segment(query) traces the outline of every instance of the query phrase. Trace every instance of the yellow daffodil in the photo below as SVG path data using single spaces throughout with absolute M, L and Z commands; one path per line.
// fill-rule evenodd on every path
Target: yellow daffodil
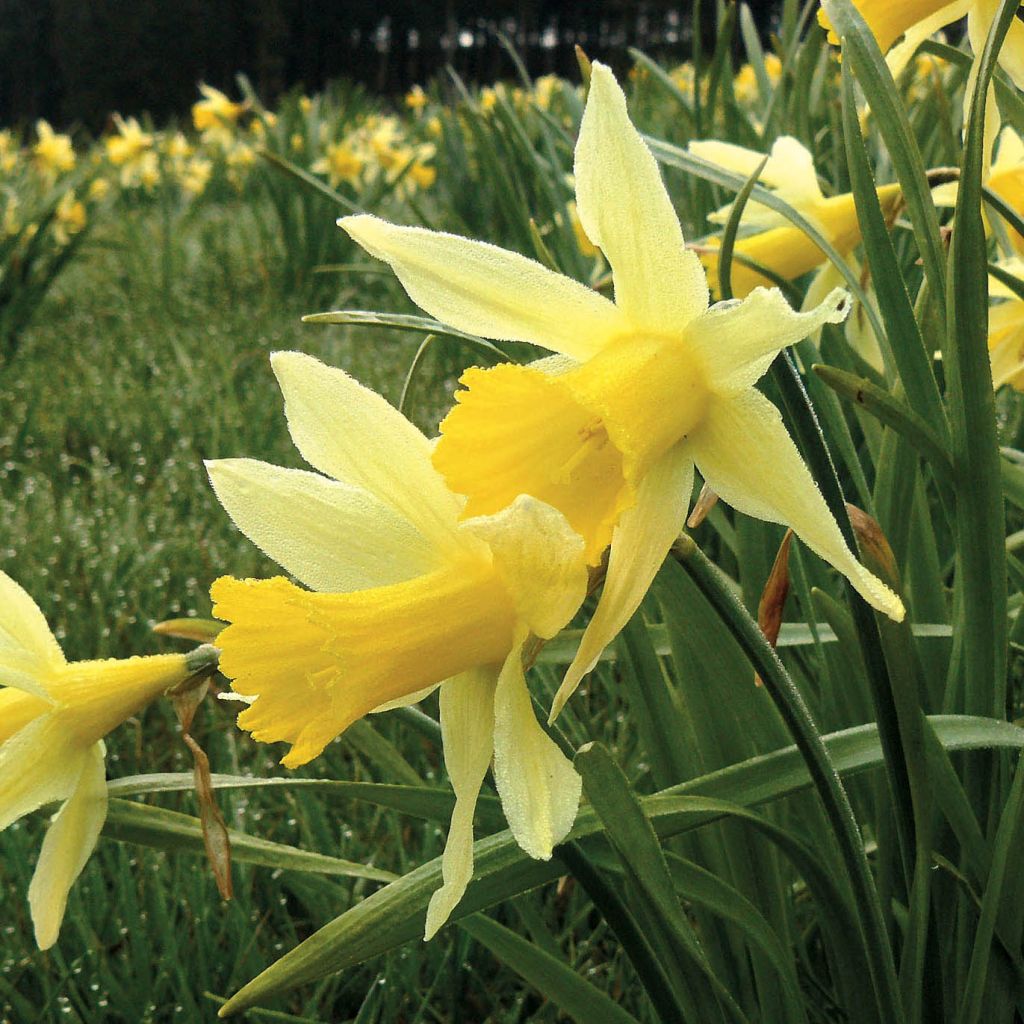
M 983 183 L 1001 198 L 1018 214 L 1024 215 L 1024 141 L 1012 126 L 1006 125 L 998 136 L 995 159 L 987 169 Z M 931 189 L 933 200 L 938 207 L 955 207 L 958 192 L 958 182 L 951 181 Z M 1017 253 L 1024 253 L 1024 238 L 1008 223 L 1006 229 L 1010 241 Z M 984 218 L 989 222 L 988 210 L 983 210 Z
M 920 45 L 941 29 L 966 16 L 970 41 L 975 53 L 980 53 L 992 22 L 1000 6 L 997 0 L 877 0 L 851 0 L 874 35 L 894 76 L 904 69 Z M 1015 20 L 1011 26 L 999 58 L 1000 63 L 1019 88 L 1024 88 L 1024 26 Z M 829 31 L 829 42 L 840 43 L 824 10 L 818 12 L 819 23 Z
M 0 173 L 5 174 L 12 172 L 17 165 L 20 157 L 20 147 L 17 139 L 10 129 L 2 129 L 0 133 Z
M 69 172 L 74 168 L 76 160 L 71 140 L 68 135 L 55 132 L 46 120 L 39 120 L 36 125 L 37 141 L 32 147 L 33 161 L 36 168 L 47 177 L 54 178 L 59 174 Z
M 314 173 L 327 174 L 332 187 L 336 187 L 339 183 L 357 184 L 365 166 L 365 159 L 348 139 L 327 145 L 326 154 L 315 162 L 311 168 Z
M 529 636 L 551 637 L 571 619 L 586 593 L 587 575 L 582 542 L 559 512 L 525 494 L 496 514 L 460 521 L 465 501 L 451 492 L 431 463 L 432 444 L 383 399 L 341 372 L 300 353 L 278 353 L 271 359 L 284 395 L 290 434 L 304 458 L 323 475 L 236 458 L 208 464 L 218 498 L 241 531 L 312 592 L 284 580 L 217 580 L 212 589 L 216 616 L 231 623 L 219 636 L 223 667 L 237 693 L 256 698 L 237 720 L 259 741 L 292 743 L 283 763 L 294 768 L 316 757 L 332 739 L 365 714 L 415 702 L 439 685 L 444 757 L 457 798 L 443 860 L 443 886 L 432 897 L 425 926 L 428 939 L 442 925 L 461 897 L 472 874 L 472 822 L 477 795 L 493 755 L 495 780 L 513 835 L 527 854 L 545 860 L 572 826 L 582 785 L 570 762 L 541 728 L 533 711 L 523 669 L 523 650 Z
M 188 140 L 183 132 L 178 131 L 166 137 L 163 142 L 162 147 L 163 152 L 173 161 L 185 161 L 194 154 L 194 147 Z
M 417 114 L 421 113 L 428 103 L 428 97 L 420 85 L 414 85 L 410 91 L 406 94 L 404 101 L 406 106 Z
M 775 142 L 759 180 L 814 225 L 842 256 L 849 254 L 861 241 L 860 227 L 852 192 L 825 198 L 819 186 L 811 153 L 797 139 L 782 137 Z M 744 209 L 741 226 L 757 229 L 757 233 L 737 238 L 734 253 L 766 268 L 785 280 L 793 280 L 822 265 L 826 260 L 825 254 L 804 232 L 792 226 L 779 213 L 751 200 Z M 689 150 L 696 155 L 723 168 L 749 177 L 756 169 L 765 155 L 734 144 L 712 140 L 690 142 Z M 741 298 L 771 281 L 738 258 L 733 264 L 731 277 L 734 295 Z M 878 194 L 886 215 L 891 215 L 900 199 L 899 185 L 880 186 Z M 702 257 L 711 276 L 713 290 L 718 291 L 716 254 L 712 250 Z M 723 224 L 728 218 L 731 204 L 711 216 L 712 221 Z
M 208 130 L 230 126 L 235 124 L 247 108 L 247 104 L 231 101 L 226 94 L 204 83 L 199 86 L 203 98 L 192 105 L 193 125 L 199 131 L 204 132 Z
M 312 98 L 306 95 L 300 97 L 298 102 L 300 111 L 304 114 L 310 113 L 313 107 L 313 102 Z
M 1017 391 L 1024 391 L 1024 300 L 1014 291 L 993 276 L 989 276 L 989 298 L 1000 299 L 989 308 L 988 342 L 994 390 L 1008 383 Z M 998 265 L 1024 283 L 1024 260 L 1017 256 Z
M 900 599 L 864 568 L 850 550 L 774 407 L 754 386 L 779 351 L 828 322 L 844 320 L 848 298 L 838 289 L 810 313 L 794 313 L 778 290 L 756 289 L 744 300 L 708 307 L 708 286 L 700 261 L 685 248 L 682 232 L 653 156 L 629 120 L 624 96 L 608 68 L 596 62 L 575 154 L 576 205 L 586 236 L 602 250 L 614 273 L 615 302 L 518 254 L 452 235 L 392 225 L 368 215 L 345 218 L 339 222 L 370 254 L 389 262 L 411 298 L 431 315 L 464 331 L 499 340 L 531 342 L 561 355 L 532 366 L 507 365 L 466 371 L 456 407 L 445 420 L 433 461 L 453 490 L 469 496 L 465 516 L 494 514 L 525 492 L 560 509 L 586 541 L 589 561 L 596 564 L 612 542 L 603 596 L 556 700 L 556 711 L 638 606 L 684 521 L 696 464 L 710 488 L 739 511 L 791 526 L 810 548 L 837 568 L 871 604 L 898 619 L 904 614 Z
M 479 98 L 479 103 L 481 111 L 485 113 L 491 113 L 495 108 L 498 101 L 498 93 L 496 88 L 486 86 L 480 91 Z
M 87 215 L 84 203 L 76 197 L 74 191 L 68 191 L 61 198 L 56 207 L 54 218 L 54 239 L 60 246 L 66 246 L 70 241 L 71 237 L 80 233 L 86 227 Z
M 116 660 L 67 662 L 44 617 L 29 595 L 8 576 L 0 571 L 0 831 L 27 814 L 51 802 L 63 801 L 47 831 L 28 893 L 37 944 L 45 950 L 57 941 L 69 891 L 95 846 L 106 815 L 107 799 L 103 737 L 168 689 L 213 663 L 212 648 L 201 648 L 189 655 L 172 654 Z
M 212 176 L 213 166 L 211 161 L 200 157 L 193 157 L 187 161 L 179 171 L 179 180 L 182 190 L 190 197 L 197 197 L 204 192 Z
M 115 113 L 114 118 L 118 132 L 106 140 L 107 156 L 111 163 L 120 168 L 120 178 L 122 187 L 127 188 L 137 187 L 150 177 L 154 170 L 159 173 L 158 159 L 154 149 L 154 138 L 152 134 L 144 131 L 135 117 L 125 119 Z

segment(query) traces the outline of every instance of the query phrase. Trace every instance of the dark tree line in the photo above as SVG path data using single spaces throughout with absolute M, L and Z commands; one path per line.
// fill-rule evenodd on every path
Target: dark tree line
M 109 112 L 152 112 L 158 119 L 188 109 L 200 80 L 231 90 L 236 72 L 245 71 L 266 100 L 297 84 L 315 90 L 333 78 L 348 77 L 380 92 L 399 92 L 450 64 L 469 80 L 486 80 L 510 76 L 514 69 L 495 32 L 502 30 L 512 39 L 532 73 L 574 73 L 573 43 L 580 42 L 589 54 L 622 63 L 626 46 L 636 45 L 660 55 L 682 59 L 690 52 L 691 4 L 688 0 L 516 0 L 482 5 L 461 0 L 346 0 L 0 0 L 0 125 L 45 117 L 62 125 L 80 123 L 97 130 Z M 765 32 L 770 28 L 778 4 L 772 0 L 754 0 L 750 5 Z M 704 25 L 704 37 L 713 35 L 713 25 Z

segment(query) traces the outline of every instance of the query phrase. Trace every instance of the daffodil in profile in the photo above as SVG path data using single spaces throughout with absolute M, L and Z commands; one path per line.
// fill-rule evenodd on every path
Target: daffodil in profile
M 445 762 L 457 797 L 443 860 L 443 886 L 432 897 L 425 926 L 428 939 L 445 922 L 472 876 L 473 816 L 479 790 L 493 757 L 494 778 L 513 836 L 529 855 L 546 860 L 574 822 L 581 790 L 579 775 L 536 720 L 524 674 L 523 651 L 531 636 L 550 638 L 570 620 L 585 596 L 588 577 L 582 542 L 561 513 L 530 496 L 519 496 L 492 514 L 463 519 L 465 500 L 451 492 L 431 462 L 432 443 L 387 402 L 343 373 L 299 353 L 276 353 L 271 361 L 284 395 L 289 431 L 302 456 L 319 474 L 242 459 L 218 460 L 207 465 L 216 494 L 240 530 L 309 590 L 281 578 L 249 581 L 223 577 L 213 584 L 214 615 L 230 624 L 220 633 L 221 667 L 238 693 L 253 701 L 237 721 L 259 741 L 292 744 L 282 763 L 294 768 L 315 758 L 331 740 L 368 713 L 416 702 L 438 685 Z
M 796 139 L 784 136 L 776 140 L 758 180 L 810 222 L 841 256 L 847 257 L 862 240 L 854 197 L 851 192 L 826 197 L 820 189 L 812 153 Z M 793 280 L 828 263 L 825 253 L 806 233 L 789 223 L 780 213 L 753 200 L 744 208 L 740 226 L 744 234 L 735 242 L 731 278 L 735 297 L 743 298 L 756 287 L 770 285 L 770 279 L 757 271 L 756 266 L 764 267 L 783 280 Z M 766 155 L 734 144 L 715 140 L 702 140 L 689 143 L 689 151 L 709 162 L 749 178 Z M 887 216 L 894 212 L 900 196 L 899 185 L 891 184 L 878 188 L 879 199 Z M 711 277 L 712 289 L 718 291 L 718 255 L 713 248 L 701 257 Z M 731 204 L 711 215 L 712 222 L 725 224 L 732 209 Z
M 161 694 L 214 663 L 215 651 L 204 647 L 189 655 L 176 654 L 68 663 L 35 602 L 8 576 L 0 571 L 0 830 L 48 803 L 62 802 L 46 833 L 28 893 L 36 940 L 42 950 L 56 943 L 70 890 L 95 846 L 107 813 L 103 738 Z
M 615 302 L 526 258 L 485 243 L 411 227 L 394 226 L 371 216 L 346 217 L 340 223 L 369 253 L 388 261 L 413 300 L 440 321 L 487 338 L 535 343 L 560 355 L 529 366 L 507 364 L 465 372 L 457 405 L 445 420 L 433 460 L 453 490 L 468 496 L 464 516 L 495 515 L 525 492 L 560 509 L 585 540 L 591 564 L 611 543 L 604 593 L 556 699 L 554 714 L 638 606 L 684 521 L 696 465 L 711 488 L 739 511 L 791 526 L 806 545 L 838 569 L 873 606 L 898 619 L 904 614 L 899 598 L 861 565 L 847 544 L 775 408 L 754 386 L 781 350 L 828 322 L 842 322 L 849 299 L 839 289 L 808 313 L 794 313 L 778 290 L 755 288 L 744 300 L 710 306 L 706 277 L 698 258 L 685 248 L 681 229 L 652 154 L 628 119 L 624 95 L 607 67 L 595 62 L 575 158 L 576 206 L 586 235 L 602 250 L 614 273 Z
M 1000 7 L 999 0 L 878 0 L 851 0 L 873 34 L 894 77 L 904 69 L 920 45 L 936 33 L 966 16 L 968 32 L 974 54 L 980 54 L 992 23 Z M 1019 88 L 1024 88 L 1024 26 L 1014 19 L 999 57 L 1000 63 Z M 839 41 L 827 13 L 827 3 L 818 12 L 819 23 L 829 31 L 829 41 L 838 46 Z

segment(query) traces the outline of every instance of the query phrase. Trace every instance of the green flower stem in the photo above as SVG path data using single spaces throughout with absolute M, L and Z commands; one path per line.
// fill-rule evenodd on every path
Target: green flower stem
M 837 839 L 853 891 L 880 1019 L 893 1024 L 901 1024 L 905 1019 L 898 993 L 897 976 L 879 898 L 864 850 L 861 834 L 846 792 L 801 694 L 758 626 L 730 589 L 721 571 L 708 560 L 689 537 L 682 535 L 672 549 L 682 565 L 720 616 L 752 663 L 791 733 L 805 761 Z

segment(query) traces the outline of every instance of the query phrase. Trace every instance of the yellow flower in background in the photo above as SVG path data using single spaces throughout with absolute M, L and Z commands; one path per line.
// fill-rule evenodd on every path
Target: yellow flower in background
M 873 33 L 893 75 L 900 73 L 923 42 L 940 30 L 966 16 L 969 36 L 975 54 L 980 54 L 992 22 L 1000 6 L 998 0 L 878 0 L 851 0 Z M 999 57 L 1000 63 L 1019 88 L 1024 88 L 1024 26 L 1014 19 Z M 829 41 L 838 46 L 839 41 L 823 6 L 818 13 L 819 23 L 829 31 Z
M 208 185 L 212 175 L 213 165 L 210 160 L 200 157 L 193 157 L 184 164 L 179 172 L 179 181 L 182 189 L 190 197 L 197 197 L 203 193 Z
M 749 63 L 744 63 L 736 75 L 734 81 L 734 90 L 738 99 L 742 102 L 750 103 L 760 98 L 760 91 L 756 69 Z M 782 63 L 779 57 L 773 53 L 767 53 L 764 58 L 764 69 L 769 82 L 774 85 L 780 80 L 782 72 Z
M 826 198 L 819 187 L 812 154 L 798 141 L 790 137 L 779 137 L 775 142 L 759 180 L 814 225 L 842 256 L 848 255 L 861 241 L 860 227 L 852 192 Z M 740 227 L 756 229 L 757 233 L 737 238 L 733 253 L 750 260 L 786 280 L 793 280 L 822 265 L 827 259 L 823 251 L 802 231 L 790 225 L 782 215 L 755 201 L 750 201 L 744 209 Z M 712 140 L 690 142 L 689 150 L 706 161 L 748 177 L 756 170 L 765 155 L 734 144 Z M 738 259 L 733 262 L 731 276 L 734 295 L 743 298 L 758 287 L 770 285 L 771 280 Z M 892 215 L 900 199 L 899 185 L 879 186 L 878 195 L 886 216 Z M 717 255 L 712 250 L 701 257 L 711 277 L 712 289 L 718 294 Z M 725 224 L 732 208 L 731 204 L 711 215 L 712 222 Z M 708 244 L 717 247 L 717 238 Z
M 3 210 L 3 217 L 0 226 L 5 237 L 12 237 L 20 232 L 22 226 L 19 212 L 20 202 L 16 195 L 12 194 L 6 197 L 6 204 Z
M 192 105 L 193 126 L 200 132 L 232 126 L 236 123 L 247 108 L 246 104 L 232 101 L 223 92 L 203 83 L 198 87 L 204 98 Z
M 534 83 L 533 95 L 534 101 L 541 110 L 549 110 L 555 96 L 561 92 L 562 82 L 558 75 L 549 74 L 537 78 Z
M 213 648 L 201 648 L 189 655 L 172 654 L 116 660 L 67 662 L 37 605 L 10 577 L 0 571 L 0 830 L 48 803 L 63 801 L 47 830 L 28 894 L 37 943 L 42 950 L 52 947 L 57 940 L 69 892 L 95 846 L 107 813 L 103 737 L 160 695 L 215 662 Z
M 113 165 L 120 167 L 120 180 L 123 188 L 132 188 L 144 184 L 151 186 L 159 176 L 159 161 L 154 149 L 154 136 L 144 131 L 136 118 L 132 117 L 125 119 L 115 113 L 114 118 L 118 133 L 111 136 L 106 140 L 107 157 Z
M 308 114 L 313 108 L 313 102 L 312 98 L 306 95 L 300 97 L 298 102 L 300 111 L 304 114 Z
M 1008 383 L 1017 391 L 1024 391 L 1024 299 L 1005 284 L 991 275 L 989 281 L 989 297 L 1002 300 L 989 307 L 988 342 L 994 390 Z M 1020 280 L 1024 285 L 1024 261 L 1019 256 L 998 264 L 1001 268 Z
M 428 97 L 420 85 L 414 85 L 410 91 L 406 94 L 404 101 L 406 106 L 417 114 L 421 113 L 428 103 Z
M 18 140 L 10 129 L 2 129 L 0 133 L 0 174 L 7 174 L 14 170 L 20 160 L 20 146 Z
M 182 132 L 178 131 L 168 136 L 163 140 L 162 147 L 163 152 L 173 161 L 185 161 L 194 154 L 194 147 Z
M 87 220 L 86 210 L 83 202 L 76 198 L 74 191 L 68 191 L 61 198 L 56 207 L 54 218 L 54 238 L 58 245 L 65 246 L 70 242 L 71 237 L 80 233 L 85 228 Z
M 70 171 L 75 167 L 76 159 L 70 136 L 60 133 L 56 133 L 47 121 L 40 119 L 36 125 L 37 142 L 32 146 L 33 163 L 40 172 L 51 178 Z
M 365 166 L 365 159 L 348 139 L 328 145 L 324 156 L 314 162 L 311 169 L 314 173 L 327 174 L 332 188 L 341 183 L 357 184 Z
M 418 189 L 427 189 L 433 186 L 436 181 L 437 175 L 437 171 L 435 167 L 416 161 L 409 169 L 408 176 Z
M 596 565 L 610 540 L 608 571 L 601 600 L 559 692 L 554 714 L 639 605 L 684 521 L 696 465 L 710 488 L 741 512 L 791 526 L 807 546 L 838 569 L 872 605 L 899 620 L 905 612 L 897 596 L 863 567 L 849 548 L 773 405 L 754 386 L 779 351 L 829 322 L 844 320 L 848 298 L 838 289 L 810 313 L 795 313 L 778 290 L 754 289 L 746 299 L 708 307 L 708 286 L 700 261 L 684 247 L 682 232 L 654 158 L 629 120 L 624 96 L 609 69 L 596 62 L 576 149 L 575 172 L 577 211 L 588 238 L 601 249 L 614 274 L 615 302 L 516 253 L 456 236 L 394 225 L 364 214 L 338 222 L 371 254 L 388 262 L 415 303 L 447 325 L 492 339 L 531 342 L 560 354 L 529 367 L 509 364 L 465 372 L 456 406 L 443 423 L 433 461 L 453 490 L 469 496 L 464 516 L 492 515 L 526 493 L 559 509 L 586 541 L 588 560 Z
M 489 113 L 493 111 L 497 104 L 498 98 L 498 94 L 495 88 L 486 86 L 480 90 L 479 99 L 480 110 L 485 113 Z
M 213 584 L 214 615 L 231 623 L 219 636 L 221 667 L 237 692 L 256 699 L 237 719 L 258 741 L 292 743 L 283 763 L 294 768 L 311 760 L 352 723 L 371 712 L 414 703 L 439 685 L 444 757 L 457 798 L 443 860 L 443 887 L 432 896 L 425 929 L 428 939 L 445 922 L 472 876 L 473 816 L 478 793 L 493 756 L 495 781 L 514 837 L 528 855 L 546 860 L 575 820 L 582 784 L 572 764 L 540 727 L 534 713 L 523 670 L 523 650 L 529 636 L 552 637 L 568 622 L 586 595 L 587 575 L 582 543 L 559 512 L 525 495 L 495 515 L 460 521 L 463 506 L 431 464 L 432 443 L 383 399 L 345 374 L 300 353 L 276 353 L 271 361 L 284 395 L 289 431 L 302 456 L 320 473 L 281 468 L 241 458 L 207 464 L 217 496 L 239 529 L 310 591 L 280 579 L 242 581 L 225 576 Z

